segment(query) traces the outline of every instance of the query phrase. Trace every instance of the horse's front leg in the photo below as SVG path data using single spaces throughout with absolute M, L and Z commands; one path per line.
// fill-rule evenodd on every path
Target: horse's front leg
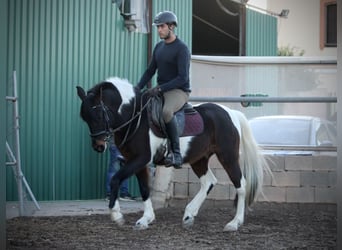
M 109 204 L 109 211 L 112 222 L 113 220 L 117 225 L 122 226 L 125 222 L 123 215 L 120 210 L 120 206 L 118 198 L 118 192 L 120 184 L 119 180 L 115 178 L 117 177 L 114 175 L 111 180 L 111 192 Z
M 109 208 L 110 216 L 112 221 L 114 221 L 117 225 L 122 226 L 125 222 L 123 215 L 120 210 L 119 200 L 117 198 L 115 201 L 115 206 L 111 208 L 110 206 Z
M 136 223 L 134 227 L 134 229 L 140 230 L 147 229 L 149 225 L 150 224 L 155 220 L 155 216 L 154 211 L 151 200 L 149 197 L 148 199 L 144 201 L 144 211 L 143 215 Z

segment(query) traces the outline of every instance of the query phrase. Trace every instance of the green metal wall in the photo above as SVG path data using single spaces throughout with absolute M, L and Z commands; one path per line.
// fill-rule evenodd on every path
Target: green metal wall
M 79 116 L 80 101 L 77 96 L 75 87 L 79 84 L 87 89 L 108 76 L 114 75 L 127 78 L 133 83 L 137 81 L 146 66 L 147 56 L 146 52 L 147 42 L 147 35 L 127 32 L 123 27 L 123 20 L 115 4 L 110 0 L 8 0 L 8 43 L 7 84 L 10 92 L 11 86 L 11 75 L 13 70 L 17 71 L 19 99 L 22 168 L 35 196 L 39 200 L 91 199 L 104 197 L 104 184 L 108 158 L 108 154 L 98 154 L 91 149 L 88 129 Z M 16 187 L 12 171 L 7 168 L 7 200 L 16 199 Z M 9 137 L 13 131 L 6 129 Z M 9 121 L 7 125 L 9 129 L 13 124 Z
M 116 5 L 110 0 L 8 0 L 8 42 L 6 75 L 8 92 L 12 91 L 11 75 L 15 69 L 17 74 L 19 101 L 22 169 L 37 200 L 62 200 L 103 198 L 105 192 L 104 185 L 108 159 L 108 154 L 98 154 L 91 149 L 87 126 L 79 117 L 80 102 L 76 93 L 76 85 L 80 85 L 87 89 L 103 79 L 113 75 L 126 78 L 133 83 L 137 82 L 147 65 L 148 34 L 128 33 L 123 26 L 123 20 Z M 153 16 L 160 11 L 168 9 L 173 11 L 178 15 L 180 24 L 178 34 L 190 47 L 191 43 L 191 29 L 192 1 L 188 0 L 167 1 L 155 0 L 152 7 Z M 6 179 L 7 193 L 7 200 L 17 200 L 17 192 L 13 172 L 7 167 Z M 139 195 L 136 180 L 134 176 L 129 182 L 133 195 Z M 10 141 L 13 134 L 12 123 L 8 120 L 6 134 Z M 154 44 L 158 40 L 155 28 L 153 31 Z M 11 112 L 11 105 L 6 108 Z
M 277 56 L 277 19 L 276 17 L 264 14 L 247 8 L 246 11 L 246 56 Z
M 7 239 L 6 234 L 6 175 L 5 160 L 4 153 L 6 149 L 5 145 L 6 131 L 4 128 L 6 127 L 6 103 L 5 99 L 6 93 L 6 67 L 7 63 L 6 59 L 7 49 L 7 18 L 7 0 L 0 0 L 0 32 L 1 36 L 0 43 L 0 152 L 2 152 L 2 156 L 0 158 L 0 249 L 6 249 L 6 243 Z

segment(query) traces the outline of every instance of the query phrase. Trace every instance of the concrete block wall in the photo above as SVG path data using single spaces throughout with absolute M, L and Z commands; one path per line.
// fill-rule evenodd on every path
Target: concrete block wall
M 268 163 L 272 171 L 273 177 L 269 176 L 264 176 L 263 190 L 264 196 L 258 196 L 258 201 L 308 203 L 336 203 L 336 180 L 337 157 L 336 152 L 331 153 L 320 153 L 309 155 L 287 155 L 267 156 Z M 188 165 L 184 165 L 183 169 L 178 170 L 174 170 L 171 186 L 172 186 L 172 198 L 179 199 L 192 199 L 200 189 L 200 181 Z M 207 197 L 207 200 L 234 200 L 235 196 L 235 189 L 228 177 L 228 176 L 214 155 L 210 160 L 209 165 L 218 182 Z

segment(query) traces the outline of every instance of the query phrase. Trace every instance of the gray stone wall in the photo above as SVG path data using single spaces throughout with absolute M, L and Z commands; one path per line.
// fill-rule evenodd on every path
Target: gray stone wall
M 259 196 L 257 201 L 308 203 L 331 203 L 336 204 L 336 181 L 337 157 L 336 152 L 328 153 L 315 153 L 311 155 L 280 155 L 267 157 L 269 165 L 272 171 L 273 177 L 269 176 L 265 176 L 263 186 L 264 196 Z M 183 169 L 178 170 L 174 170 L 173 177 L 171 181 L 171 198 L 180 199 L 190 199 L 194 197 L 200 188 L 199 180 L 188 165 L 185 165 Z M 207 197 L 207 200 L 233 200 L 235 197 L 235 189 L 228 177 L 228 176 L 215 157 L 210 160 L 210 167 L 217 178 L 218 182 Z

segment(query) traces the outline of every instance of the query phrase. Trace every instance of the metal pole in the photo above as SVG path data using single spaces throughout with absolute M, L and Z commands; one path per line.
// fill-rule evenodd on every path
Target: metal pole
M 6 162 L 6 166 L 8 165 L 13 166 L 17 164 L 16 158 L 15 157 L 7 141 L 6 142 L 6 150 L 7 154 L 11 161 L 10 162 Z
M 37 209 L 40 210 L 40 207 L 29 185 L 26 180 L 25 176 L 22 173 L 23 178 L 23 182 L 27 190 Z
M 17 99 L 18 98 L 14 97 L 6 96 L 6 100 L 15 102 Z
M 16 159 L 10 149 L 9 145 L 7 144 L 10 154 L 16 164 L 15 172 L 17 179 L 18 194 L 19 206 L 19 215 L 22 216 L 24 215 L 24 199 L 23 184 L 24 184 L 37 209 L 40 210 L 40 207 L 33 194 L 30 188 L 22 171 L 21 166 L 20 142 L 19 123 L 19 109 L 17 99 L 18 99 L 17 86 L 16 71 L 13 71 L 13 87 L 14 97 L 6 97 L 6 99 L 15 102 L 14 106 L 15 132 L 15 145 Z
M 23 193 L 23 189 L 22 185 L 23 175 L 21 169 L 21 163 L 20 148 L 20 144 L 19 123 L 19 111 L 17 99 L 18 94 L 17 93 L 17 88 L 16 71 L 13 71 L 13 88 L 15 101 L 14 106 L 14 116 L 15 122 L 14 120 L 15 134 L 15 144 L 16 162 L 17 162 L 16 166 L 17 186 L 18 190 L 19 210 L 19 215 L 22 216 L 24 215 Z
M 6 146 L 8 157 L 9 157 L 11 161 L 10 162 L 6 162 L 6 165 L 10 166 L 14 169 L 14 173 L 18 172 L 17 171 L 17 162 L 15 157 L 7 141 L 6 142 Z M 28 183 L 27 182 L 25 177 L 23 173 L 21 172 L 23 182 L 27 190 L 35 205 L 38 210 L 40 210 L 40 207 Z

